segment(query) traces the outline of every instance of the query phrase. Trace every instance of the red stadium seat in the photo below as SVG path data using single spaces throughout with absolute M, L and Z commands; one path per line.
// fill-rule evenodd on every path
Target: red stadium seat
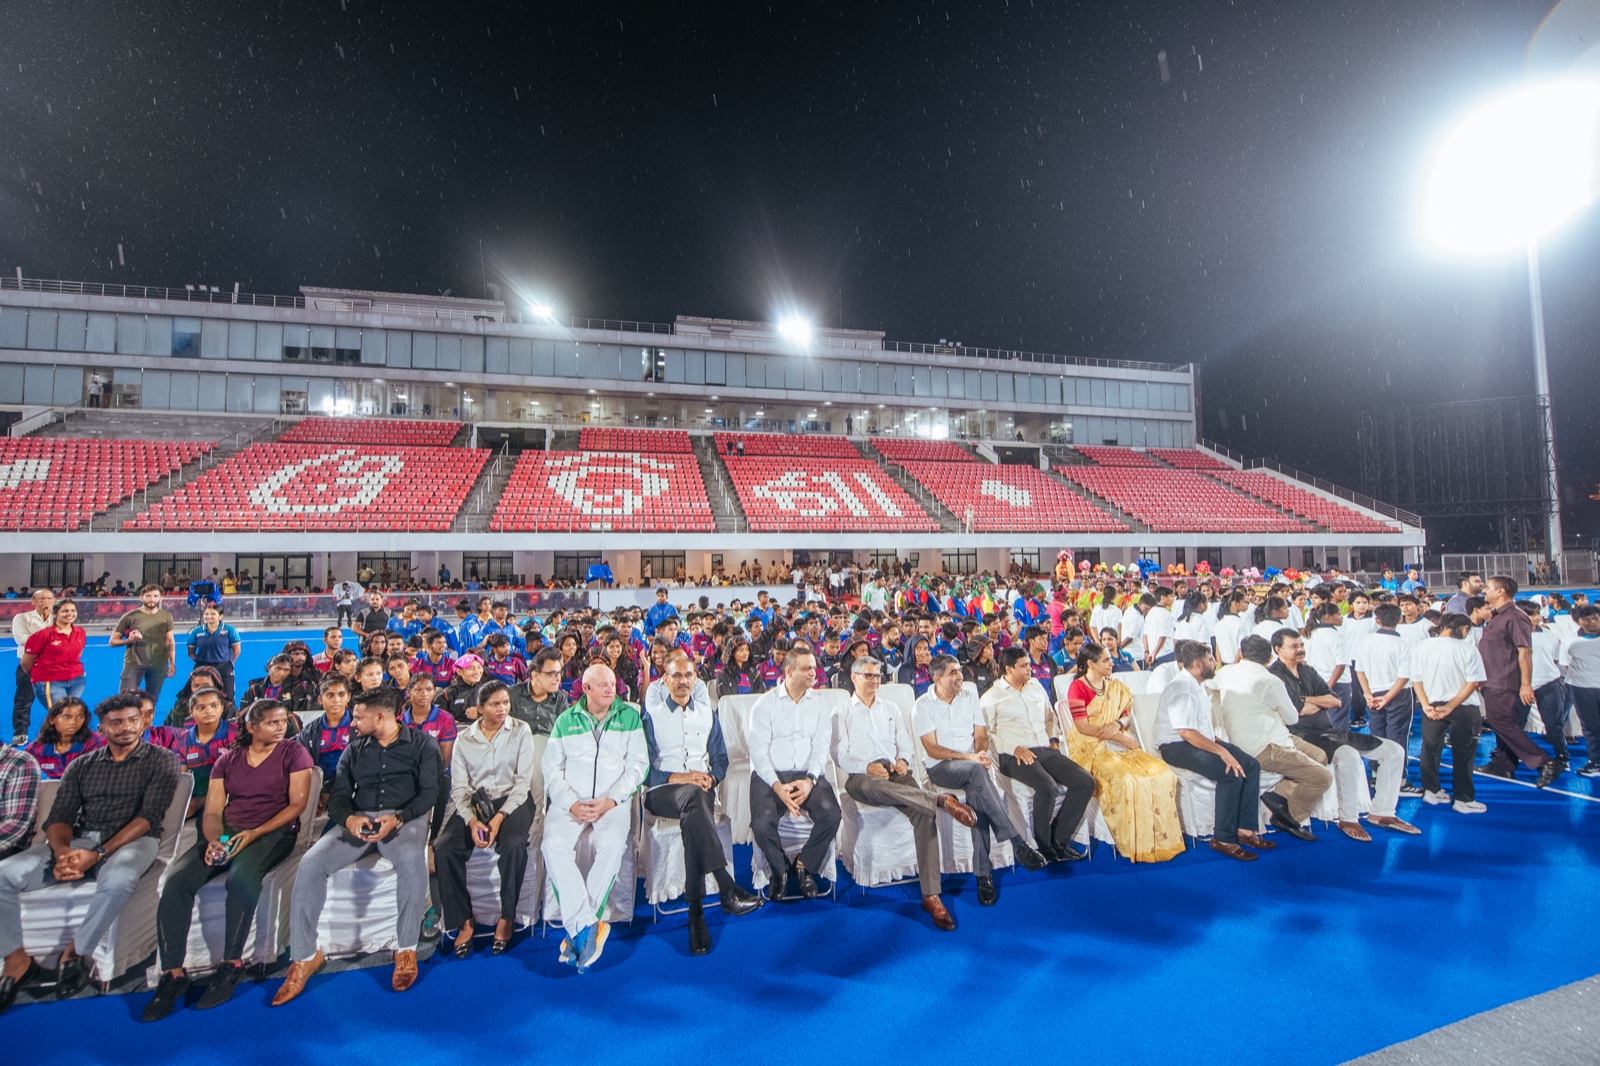
M 714 436 L 718 456 L 727 456 L 729 443 L 743 444 L 743 456 L 787 456 L 813 458 L 834 458 L 861 460 L 861 454 L 847 438 L 840 436 L 718 432 Z
M 520 457 L 490 523 L 491 531 L 579 531 L 714 532 L 715 522 L 695 455 L 672 452 L 654 453 L 583 451 L 579 452 L 526 452 Z
M 784 457 L 765 452 L 752 454 L 748 442 L 746 457 L 727 456 L 724 442 L 720 451 L 753 531 L 902 532 L 937 532 L 940 527 L 879 466 L 862 458 L 843 437 L 783 438 L 821 449 L 821 454 Z M 777 448 L 770 436 L 757 447 Z M 851 452 L 848 458 L 837 452 L 840 443 Z M 738 435 L 741 440 L 763 435 Z
M 1076 445 L 1076 450 L 1096 465 L 1122 467 L 1161 468 L 1160 465 L 1143 452 L 1131 448 L 1110 446 Z
M 1242 472 L 1227 469 L 1210 473 L 1214 478 L 1276 505 L 1337 533 L 1394 533 L 1399 527 L 1373 519 L 1355 509 L 1333 502 L 1265 472 Z
M 1140 520 L 1157 532 L 1306 533 L 1311 529 L 1303 520 L 1279 512 L 1195 472 L 1133 465 L 1087 466 L 1059 466 L 1056 471 Z
M 974 456 L 958 443 L 951 441 L 939 441 L 885 437 L 872 439 L 872 444 L 888 462 L 979 462 Z
M 1208 471 L 1231 470 L 1232 468 L 1209 454 L 1193 449 L 1174 449 L 1150 448 L 1150 453 L 1170 465 L 1182 469 Z
M 0 527 L 16 530 L 77 530 L 95 515 L 110 510 L 140 490 L 160 480 L 216 447 L 212 442 L 183 441 L 96 440 L 21 437 L 0 439 Z
M 338 530 L 354 519 L 361 529 L 447 530 L 490 454 L 487 450 L 362 443 L 326 443 L 278 442 L 253 444 L 124 524 L 125 529 L 238 529 Z
M 1129 532 L 1126 525 L 1034 467 L 973 462 L 906 462 L 901 464 L 909 475 L 930 490 L 938 501 L 964 523 L 970 508 L 974 532 Z
M 588 427 L 580 431 L 580 451 L 627 452 L 649 454 L 694 454 L 690 436 L 685 430 L 659 430 L 622 427 Z
M 464 424 L 456 421 L 360 418 L 332 418 L 319 416 L 306 418 L 282 435 L 278 441 L 286 443 L 366 444 L 389 444 L 422 447 L 448 447 Z

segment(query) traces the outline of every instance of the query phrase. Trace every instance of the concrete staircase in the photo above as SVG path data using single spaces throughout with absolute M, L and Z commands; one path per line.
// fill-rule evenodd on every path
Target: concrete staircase
M 713 437 L 708 434 L 697 434 L 691 436 L 694 451 L 718 532 L 749 532 L 749 522 L 730 477 L 716 455 Z
M 932 517 L 939 523 L 942 532 L 962 533 L 960 518 L 944 506 L 928 489 L 905 472 L 903 468 L 892 465 L 864 438 L 848 438 L 864 458 L 873 462 L 901 487 Z
M 515 468 L 517 458 L 503 448 L 487 460 L 466 496 L 462 508 L 452 522 L 452 532 L 483 532 L 488 530 L 490 520 Z
M 221 439 L 210 452 L 183 466 L 163 480 L 148 486 L 117 506 L 93 516 L 85 528 L 91 531 L 120 530 L 125 522 L 254 443 L 274 441 L 294 423 L 272 419 L 265 419 L 241 427 L 232 434 Z

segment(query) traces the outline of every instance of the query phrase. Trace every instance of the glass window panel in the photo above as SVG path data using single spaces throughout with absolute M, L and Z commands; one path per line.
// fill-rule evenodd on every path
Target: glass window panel
M 996 401 L 998 392 L 997 374 L 992 371 L 981 371 L 980 376 L 980 398 L 985 401 Z
M 201 358 L 227 359 L 228 351 L 228 322 L 216 319 L 201 319 Z
M 1090 384 L 1090 405 L 1101 407 L 1106 406 L 1105 381 L 1101 379 L 1091 379 Z
M 197 406 L 200 411 L 216 411 L 225 410 L 227 375 L 212 373 L 198 374 Z
M 112 352 L 115 346 L 116 316 L 109 314 L 88 314 L 86 340 L 86 350 L 93 352 Z
M 166 371 L 146 371 L 143 376 L 142 387 L 142 406 L 149 409 L 168 409 L 171 405 L 170 389 L 171 385 L 171 373 Z
M 538 377 L 548 377 L 553 375 L 554 371 L 553 367 L 557 342 L 548 340 L 532 340 L 531 344 L 529 376 Z M 513 373 L 517 372 L 513 363 Z
M 1047 376 L 1042 378 L 1045 394 L 1044 403 L 1054 406 L 1062 405 L 1062 379 L 1058 376 Z
M 665 361 L 664 380 L 670 383 L 682 383 L 684 379 L 685 362 L 683 349 L 665 349 L 664 354 Z
M 1016 401 L 1014 386 L 1015 375 L 1003 372 L 996 375 L 997 379 L 998 393 L 997 399 L 999 403 L 1010 404 Z
M 1129 408 L 1133 406 L 1133 382 L 1122 381 L 1118 383 L 1118 394 L 1119 406 L 1125 408 Z
M 280 378 L 269 375 L 257 375 L 255 379 L 254 398 L 254 409 L 256 413 L 275 414 L 280 410 Z
M 58 405 L 69 405 L 82 402 L 85 397 L 85 372 L 78 368 L 56 367 L 54 375 L 54 384 L 52 402 Z
M 913 395 L 920 397 L 930 397 L 934 395 L 932 378 L 934 374 L 934 370 L 927 368 L 912 368 L 913 388 Z
M 513 375 L 528 376 L 532 374 L 532 365 L 533 341 L 525 339 L 512 339 L 509 344 L 508 367 L 507 372 Z
M 33 309 L 27 314 L 27 348 L 34 350 L 53 350 L 56 346 L 56 314 L 52 311 Z
M 1144 383 L 1135 383 L 1133 387 L 1133 395 L 1132 400 L 1133 406 L 1143 409 L 1148 409 L 1150 406 L 1150 390 L 1148 384 Z
M 253 360 L 255 353 L 255 324 L 251 322 L 235 322 L 228 322 L 228 348 L 229 358 L 237 360 Z
M 804 368 L 805 380 L 805 388 L 811 391 L 823 391 L 823 370 L 819 361 L 811 359 L 801 361 Z
M 764 357 L 757 355 L 747 355 L 742 357 L 745 367 L 745 384 L 752 388 L 764 388 L 766 383 Z
M 430 333 L 412 333 L 411 358 L 411 367 L 421 369 L 437 369 L 438 341 L 438 335 Z
M 747 385 L 746 375 L 747 369 L 747 362 L 746 357 L 740 354 L 730 354 L 726 356 L 727 385 L 731 387 L 743 387 Z
M 1190 392 L 1188 387 L 1183 385 L 1173 386 L 1177 392 L 1177 401 L 1175 409 L 1181 411 L 1190 411 Z
M 338 383 L 332 379 L 322 378 L 310 378 L 307 383 L 308 408 L 313 412 L 333 411 L 335 405 Z
M 705 353 L 697 350 L 686 350 L 684 354 L 684 373 L 685 383 L 698 385 L 706 384 L 705 373 Z
M 556 342 L 553 352 L 553 375 L 559 377 L 577 377 L 577 345 L 573 342 Z
M 914 379 L 913 368 L 909 366 L 896 366 L 895 371 L 895 395 L 908 396 L 913 395 Z
M 1029 402 L 1042 405 L 1051 402 L 1048 398 L 1047 393 L 1049 379 L 1042 375 L 1029 375 Z
M 727 357 L 725 353 L 719 352 L 705 352 L 704 356 L 705 366 L 705 384 L 722 386 L 727 384 L 726 372 Z
M 199 386 L 199 374 L 191 372 L 171 374 L 170 408 L 177 410 L 193 410 L 197 407 Z
M 20 364 L 0 364 L 0 403 L 13 404 L 19 404 L 23 403 L 24 385 L 24 366 Z
M 468 373 L 482 373 L 484 369 L 484 338 L 480 336 L 463 336 L 461 340 L 461 370 Z
M 949 373 L 943 368 L 932 368 L 918 371 L 919 380 L 926 375 L 930 380 L 930 395 L 936 398 L 943 398 L 948 396 Z
M 484 369 L 486 373 L 501 374 L 507 373 L 509 369 L 509 340 L 505 338 L 487 338 L 485 344 Z
M 27 309 L 11 307 L 0 307 L 0 347 L 12 349 L 25 349 L 27 341 Z
M 360 334 L 361 363 L 369 365 L 386 365 L 386 338 L 383 330 L 363 330 Z
M 227 375 L 225 386 L 225 396 L 226 410 L 233 412 L 249 412 L 253 410 L 253 377 L 247 374 Z
M 387 331 L 385 339 L 386 355 L 386 365 L 392 368 L 410 368 L 413 364 L 413 334 L 408 331 Z
M 806 388 L 805 360 L 799 357 L 788 356 L 786 357 L 769 357 L 769 359 L 777 359 L 783 366 L 783 387 L 790 390 L 800 390 Z M 771 374 L 769 369 L 769 386 L 773 384 Z
M 60 312 L 58 316 L 57 341 L 57 349 L 63 351 L 82 352 L 85 348 L 85 340 L 87 316 L 80 312 Z
M 141 355 L 145 353 L 144 315 L 120 314 L 117 317 L 117 332 L 116 349 L 119 354 L 130 354 Z
M 146 333 L 145 342 L 145 353 L 154 356 L 168 356 L 172 355 L 173 329 L 173 320 L 167 316 L 147 316 L 145 326 Z
M 443 334 L 437 336 L 437 370 L 456 371 L 461 370 L 461 337 L 453 335 Z

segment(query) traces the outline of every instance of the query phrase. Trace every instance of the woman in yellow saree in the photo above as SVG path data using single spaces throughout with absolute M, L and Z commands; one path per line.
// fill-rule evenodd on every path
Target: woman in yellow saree
M 1089 641 L 1082 646 L 1077 659 L 1078 678 L 1071 685 L 1065 702 L 1074 728 L 1066 734 L 1068 755 L 1096 778 L 1096 797 L 1119 854 L 1136 862 L 1156 862 L 1166 860 L 1186 850 L 1176 805 L 1176 778 L 1171 768 L 1159 758 L 1140 749 L 1129 731 L 1133 697 L 1127 687 L 1112 677 L 1113 658 L 1103 646 Z

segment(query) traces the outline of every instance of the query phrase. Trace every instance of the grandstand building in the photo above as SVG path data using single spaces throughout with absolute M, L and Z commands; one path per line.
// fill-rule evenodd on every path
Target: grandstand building
M 879 332 L 823 328 L 796 342 L 767 324 L 683 316 L 670 324 L 583 319 L 564 323 L 520 313 L 499 302 L 318 288 L 290 297 L 0 278 L 0 405 L 11 431 L 0 443 L 0 585 L 63 584 L 74 569 L 128 579 L 180 566 L 278 572 L 285 585 L 321 585 L 329 573 L 351 577 L 361 560 L 518 578 L 580 578 L 602 556 L 621 581 L 649 561 L 656 577 L 816 553 L 847 554 L 861 562 L 894 554 L 929 572 L 1004 569 L 1013 559 L 1047 570 L 1062 547 L 1090 559 L 1235 566 L 1372 566 L 1420 557 L 1424 539 L 1417 517 L 1262 463 L 1247 464 L 1197 440 L 1193 367 L 889 341 Z

